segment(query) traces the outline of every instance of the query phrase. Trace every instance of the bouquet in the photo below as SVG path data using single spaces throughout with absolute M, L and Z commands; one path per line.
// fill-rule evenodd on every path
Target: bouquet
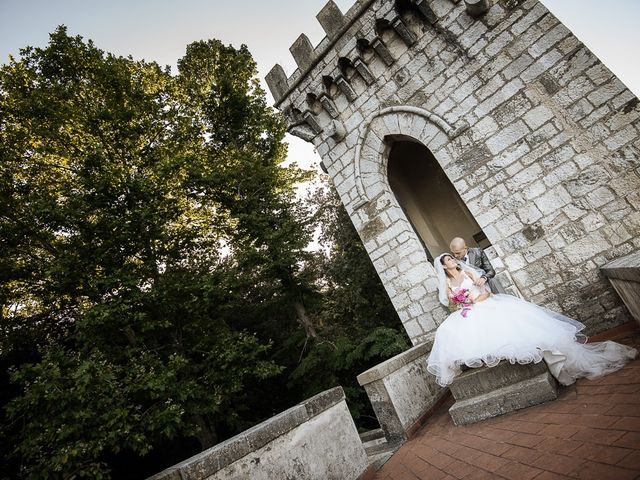
M 457 289 L 454 294 L 450 296 L 450 310 L 452 311 L 461 310 L 461 315 L 466 318 L 468 314 L 471 310 L 471 300 L 469 297 L 469 290 L 464 288 L 460 289 Z

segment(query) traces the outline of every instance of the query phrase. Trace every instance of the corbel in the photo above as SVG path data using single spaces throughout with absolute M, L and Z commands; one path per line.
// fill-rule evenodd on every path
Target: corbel
M 323 91 L 317 95 L 317 99 L 328 114 L 333 118 L 338 118 L 339 114 L 335 105 L 333 101 L 325 91 Z
M 394 59 L 389 50 L 379 37 L 375 37 L 371 43 L 371 46 L 376 53 L 383 61 L 387 66 L 393 65 Z
M 369 69 L 367 65 L 363 62 L 361 58 L 357 57 L 353 62 L 353 65 L 358 73 L 359 73 L 367 85 L 371 85 L 375 82 L 375 78 L 372 73 Z
M 400 37 L 407 46 L 413 45 L 416 41 L 416 37 L 408 28 L 404 23 L 398 15 L 390 22 L 392 27 Z
M 347 80 L 342 76 L 344 75 L 340 74 L 335 77 L 334 82 L 338 87 L 345 95 L 349 101 L 355 101 L 357 97 L 355 92 Z

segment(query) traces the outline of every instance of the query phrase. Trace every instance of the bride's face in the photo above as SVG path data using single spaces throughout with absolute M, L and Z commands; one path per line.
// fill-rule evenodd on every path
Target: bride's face
M 456 269 L 457 267 L 457 262 L 451 256 L 447 255 L 444 260 L 444 264 L 445 269 Z

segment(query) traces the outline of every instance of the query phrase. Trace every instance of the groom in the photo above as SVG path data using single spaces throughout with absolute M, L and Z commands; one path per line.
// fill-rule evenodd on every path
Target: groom
M 488 282 L 490 288 L 493 293 L 505 293 L 504 290 L 495 278 L 495 272 L 485 252 L 480 247 L 467 247 L 465 240 L 459 237 L 456 237 L 450 241 L 450 252 L 459 260 L 461 260 L 477 268 L 481 269 L 484 273 L 476 283 L 479 287 Z

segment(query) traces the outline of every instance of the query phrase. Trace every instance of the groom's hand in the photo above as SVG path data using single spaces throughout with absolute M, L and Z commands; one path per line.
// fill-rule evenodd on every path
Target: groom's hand
M 487 281 L 486 277 L 480 277 L 474 282 L 476 286 L 477 286 L 481 287 L 485 285 Z

